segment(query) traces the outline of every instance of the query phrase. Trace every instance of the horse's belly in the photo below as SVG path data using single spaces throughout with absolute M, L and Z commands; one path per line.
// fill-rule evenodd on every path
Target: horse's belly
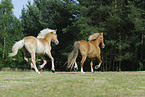
M 45 46 L 42 42 L 38 40 L 37 42 L 38 44 L 36 49 L 36 53 L 39 54 L 44 54 L 45 52 Z
M 93 51 L 88 53 L 88 58 L 91 59 L 95 58 L 96 57 L 100 54 L 98 51 L 94 50 L 91 50 Z
M 91 54 L 88 54 L 88 58 L 91 59 L 95 58 L 96 56 L 97 55 L 93 53 L 89 53 Z
M 36 53 L 39 54 L 44 54 L 45 53 L 45 49 L 42 47 L 37 47 L 36 49 Z
M 99 47 L 97 47 L 91 44 L 90 49 L 88 53 L 88 58 L 91 59 L 92 59 L 100 55 L 100 51 Z

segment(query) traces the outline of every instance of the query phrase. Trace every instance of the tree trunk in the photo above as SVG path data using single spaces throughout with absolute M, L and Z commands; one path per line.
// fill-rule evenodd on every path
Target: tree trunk
M 4 45 L 3 54 L 2 58 L 4 59 L 5 55 L 5 35 L 4 38 Z M 4 32 L 6 30 L 5 24 L 4 26 Z M 5 34 L 6 33 L 4 33 L 4 34 Z
M 5 55 L 5 36 L 4 39 L 4 45 L 3 54 L 2 58 L 4 59 Z
M 118 71 L 121 71 L 121 56 L 122 52 L 121 41 L 122 43 L 121 39 L 122 37 L 121 36 L 121 32 L 119 32 L 119 42 L 120 46 L 119 51 L 119 64 Z

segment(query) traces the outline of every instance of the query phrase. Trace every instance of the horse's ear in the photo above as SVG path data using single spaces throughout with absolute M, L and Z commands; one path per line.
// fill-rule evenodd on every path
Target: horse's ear
M 103 32 L 101 32 L 100 35 L 103 35 Z
M 56 34 L 57 29 L 53 31 L 55 32 L 54 33 Z

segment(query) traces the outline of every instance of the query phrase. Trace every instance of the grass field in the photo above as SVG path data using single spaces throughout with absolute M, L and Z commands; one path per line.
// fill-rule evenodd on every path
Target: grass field
M 34 72 L 30 71 L 0 71 L 0 97 L 135 97 L 145 97 L 145 72 L 98 72 L 92 73 L 88 72 L 84 74 L 82 74 L 79 72 L 57 72 L 54 74 L 50 72 L 43 72 L 39 75 Z

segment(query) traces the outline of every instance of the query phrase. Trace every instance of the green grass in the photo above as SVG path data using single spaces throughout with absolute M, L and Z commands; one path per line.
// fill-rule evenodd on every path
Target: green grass
M 57 72 L 54 74 L 50 72 L 41 72 L 40 76 L 37 73 L 30 71 L 2 71 L 0 73 L 0 93 L 1 97 L 135 97 L 140 97 L 145 95 L 145 72 L 98 72 L 92 73 L 88 72 L 84 74 L 82 74 L 79 72 L 76 73 L 72 72 Z

